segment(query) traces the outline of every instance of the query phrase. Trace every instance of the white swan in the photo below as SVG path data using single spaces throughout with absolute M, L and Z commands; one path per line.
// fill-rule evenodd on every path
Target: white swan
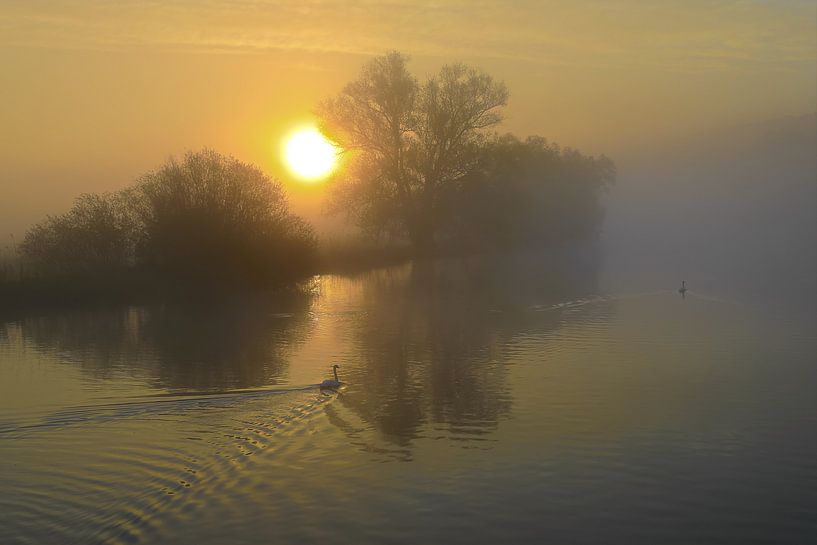
M 329 379 L 325 380 L 320 384 L 320 388 L 336 388 L 340 387 L 343 383 L 339 380 L 337 370 L 340 366 L 335 363 L 332 367 L 334 376 L 334 380 Z

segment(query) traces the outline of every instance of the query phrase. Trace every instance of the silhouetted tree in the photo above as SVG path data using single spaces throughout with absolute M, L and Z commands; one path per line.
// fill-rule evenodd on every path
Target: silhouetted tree
M 315 257 L 316 241 L 312 229 L 300 218 L 289 212 L 287 200 L 280 182 L 269 177 L 256 167 L 219 154 L 210 149 L 195 153 L 188 153 L 182 161 L 171 160 L 159 169 L 142 177 L 135 186 L 136 206 L 143 230 L 137 256 L 145 264 L 169 275 L 186 278 L 236 280 L 259 283 L 296 277 L 308 271 Z
M 316 256 L 316 239 L 310 226 L 290 212 L 281 184 L 253 166 L 209 150 L 188 154 L 180 162 L 172 159 L 160 168 L 140 178 L 135 185 L 114 195 L 82 195 L 68 213 L 47 219 L 30 230 L 20 248 L 31 268 L 41 274 L 106 274 L 131 267 L 157 274 L 158 278 L 240 284 L 263 284 L 294 279 L 311 272 Z
M 19 249 L 35 272 L 42 274 L 108 273 L 113 270 L 127 267 L 133 264 L 137 225 L 131 209 L 122 194 L 82 194 L 75 202 L 70 211 L 63 215 L 50 217 L 28 231 Z
M 407 233 L 417 252 L 426 253 L 432 250 L 437 229 L 439 196 L 444 187 L 468 174 L 477 162 L 479 145 L 483 138 L 483 131 L 500 122 L 499 108 L 506 104 L 508 94 L 504 85 L 486 74 L 460 64 L 446 66 L 421 85 L 406 69 L 407 58 L 396 51 L 366 63 L 358 79 L 348 84 L 338 96 L 322 103 L 319 108 L 325 130 L 345 149 L 353 152 L 354 160 L 338 192 L 339 202 L 364 229 L 375 233 L 387 230 L 399 230 Z
M 479 155 L 478 165 L 456 183 L 448 186 L 440 201 L 440 209 L 445 220 L 441 229 L 449 242 L 475 248 L 506 248 L 590 238 L 597 233 L 603 218 L 603 211 L 600 201 L 601 191 L 615 181 L 615 166 L 609 158 L 587 156 L 568 148 L 562 149 L 540 137 L 530 137 L 524 142 L 509 134 L 486 142 Z

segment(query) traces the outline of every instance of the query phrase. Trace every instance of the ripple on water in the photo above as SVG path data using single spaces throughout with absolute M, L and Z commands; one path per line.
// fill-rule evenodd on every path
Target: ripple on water
M 11 536 L 32 536 L 32 543 L 45 541 L 122 543 L 151 542 L 159 536 L 163 527 L 189 515 L 204 503 L 212 507 L 235 490 L 253 484 L 246 477 L 254 456 L 266 450 L 293 465 L 303 453 L 292 438 L 305 433 L 312 418 L 335 398 L 310 389 L 266 396 L 243 396 L 228 400 L 180 400 L 83 408 L 64 412 L 5 431 L 12 440 L 2 443 L 2 459 L 17 470 L 3 478 L 4 494 L 0 501 L 4 529 Z M 63 454 L 54 458 L 50 445 L 58 445 Z M 49 482 L 48 488 L 41 487 L 40 482 Z
M 153 358 L 130 377 L 91 367 L 82 352 L 71 354 L 72 336 L 64 338 L 50 328 L 37 334 L 58 337 L 52 352 L 67 355 L 63 361 L 25 360 L 23 331 L 11 331 L 17 345 L 13 372 L 53 372 L 56 386 L 82 384 L 117 401 L 135 380 L 155 379 L 158 371 L 196 376 L 189 396 L 129 398 L 131 402 L 69 408 L 88 401 L 81 395 L 48 398 L 52 411 L 35 406 L 4 414 L 0 434 L 0 543 L 137 543 L 378 542 L 411 543 L 611 543 L 810 542 L 817 533 L 817 451 L 814 392 L 815 334 L 715 301 L 664 293 L 621 297 L 569 296 L 558 302 L 545 290 L 540 298 L 464 302 L 444 294 L 427 302 L 424 289 L 409 287 L 394 296 L 392 283 L 376 279 L 357 283 L 336 280 L 316 306 L 285 318 L 266 308 L 260 321 L 277 332 L 277 340 L 252 356 L 287 347 L 291 374 L 300 378 L 325 372 L 329 358 L 341 359 L 349 390 L 325 397 L 317 390 L 245 391 L 203 396 L 208 373 L 221 369 L 186 360 L 184 351 L 166 352 L 168 362 Z M 307 343 L 280 335 L 280 329 L 304 320 L 315 320 Z M 227 355 L 256 371 L 243 343 Z M 274 383 L 269 374 L 250 374 L 250 385 Z M 150 334 L 135 328 L 125 342 Z M 84 373 L 92 378 L 82 383 L 70 373 Z

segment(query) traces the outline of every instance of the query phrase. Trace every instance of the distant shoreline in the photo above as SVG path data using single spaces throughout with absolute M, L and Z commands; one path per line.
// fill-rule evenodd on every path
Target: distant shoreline
M 377 246 L 358 244 L 326 248 L 320 252 L 313 271 L 302 275 L 261 284 L 237 284 L 230 282 L 218 282 L 210 278 L 169 278 L 146 269 L 128 269 L 106 274 L 93 274 L 68 276 L 29 277 L 20 279 L 0 281 L 0 319 L 35 311 L 81 308 L 116 305 L 185 302 L 200 302 L 204 300 L 221 300 L 252 293 L 282 299 L 308 295 L 312 288 L 311 283 L 317 275 L 353 275 L 409 263 L 476 257 L 484 257 L 506 261 L 509 255 L 536 254 L 559 260 L 575 251 L 584 252 L 583 248 L 594 247 L 599 240 L 555 243 L 541 247 L 523 246 L 491 250 L 440 245 L 433 255 L 417 257 L 409 245 Z
M 267 283 L 237 285 L 231 282 L 220 282 L 202 277 L 194 278 L 167 278 L 147 270 L 134 269 L 82 275 L 46 276 L 36 276 L 0 281 L 0 316 L 39 309 L 70 308 L 100 305 L 135 304 L 160 301 L 191 300 L 200 300 L 203 295 L 209 298 L 222 298 L 241 293 L 256 292 L 290 294 L 305 291 L 310 280 L 317 275 L 358 273 L 378 268 L 402 264 L 412 260 L 411 248 L 407 246 L 397 246 L 377 248 L 350 247 L 344 248 L 335 248 L 320 255 L 314 269 L 305 274 L 285 279 L 271 280 Z

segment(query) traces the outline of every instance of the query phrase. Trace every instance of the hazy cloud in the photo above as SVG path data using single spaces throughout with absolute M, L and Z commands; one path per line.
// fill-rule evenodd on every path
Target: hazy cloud
M 532 0 L 511 2 L 487 1 L 407 1 L 399 0 L 346 2 L 341 0 L 204 2 L 179 0 L 170 2 L 124 1 L 113 3 L 97 1 L 11 2 L 0 15 L 0 46 L 115 50 L 135 48 L 152 48 L 200 52 L 243 53 L 290 50 L 368 55 L 395 47 L 426 56 L 504 58 L 546 63 L 588 66 L 650 67 L 664 70 L 701 71 L 745 68 L 749 65 L 776 63 L 780 69 L 812 62 L 817 58 L 814 30 L 817 8 L 812 2 L 779 2 L 735 1 L 640 2 L 634 1 L 568 3 Z

